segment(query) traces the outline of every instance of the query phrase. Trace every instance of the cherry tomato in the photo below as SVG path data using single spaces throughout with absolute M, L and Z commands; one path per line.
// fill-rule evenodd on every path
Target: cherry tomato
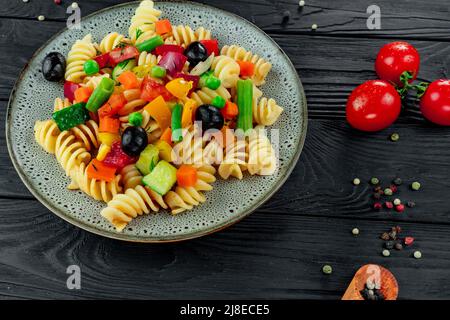
M 393 85 L 383 80 L 370 80 L 362 84 L 353 90 L 348 99 L 346 109 L 347 120 L 351 126 L 359 130 L 372 132 L 381 130 L 390 126 L 399 116 L 401 109 L 401 98 Z
M 161 95 L 164 99 L 166 101 L 173 99 L 173 97 L 170 92 L 166 89 L 164 85 L 149 77 L 145 77 L 142 83 L 141 92 L 141 99 L 150 102 L 156 98 Z
M 420 104 L 421 111 L 424 117 L 433 123 L 446 126 L 450 126 L 450 80 L 446 79 L 441 79 L 435 81 L 430 84 L 421 99 Z
M 138 57 L 136 56 L 139 56 L 139 52 L 137 48 L 132 46 L 127 46 L 123 48 L 117 48 L 113 50 L 109 53 L 110 58 L 109 62 L 114 66 L 123 61 Z
M 403 85 L 399 78 L 403 72 L 407 71 L 412 74 L 412 79 L 408 80 L 411 82 L 416 79 L 419 71 L 420 59 L 418 51 L 410 43 L 400 41 L 386 44 L 380 50 L 376 58 L 375 67 L 377 73 L 380 79 L 388 81 L 402 87 Z

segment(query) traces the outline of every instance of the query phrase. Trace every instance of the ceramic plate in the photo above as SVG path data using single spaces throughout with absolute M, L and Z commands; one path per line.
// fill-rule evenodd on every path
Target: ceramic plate
M 163 242 L 185 240 L 212 233 L 235 223 L 249 214 L 273 195 L 285 181 L 297 162 L 305 139 L 307 119 L 306 101 L 301 83 L 296 71 L 289 59 L 275 42 L 257 27 L 241 17 L 203 4 L 170 1 L 156 3 L 156 7 L 163 11 L 163 16 L 169 18 L 173 24 L 189 25 L 195 29 L 200 26 L 210 29 L 221 45 L 238 44 L 272 62 L 273 68 L 262 90 L 265 96 L 274 98 L 286 110 L 272 128 L 279 129 L 279 168 L 276 174 L 269 177 L 245 176 L 243 180 L 231 179 L 227 181 L 218 180 L 214 185 L 215 189 L 207 194 L 207 202 L 191 211 L 175 216 L 162 212 L 137 218 L 132 221 L 122 233 L 117 233 L 111 225 L 100 216 L 100 211 L 105 205 L 92 199 L 81 192 L 66 190 L 69 181 L 55 159 L 54 155 L 47 154 L 37 144 L 34 139 L 33 128 L 35 121 L 50 118 L 54 99 L 63 95 L 62 85 L 45 81 L 40 71 L 41 63 L 46 54 L 52 51 L 58 51 L 66 55 L 74 42 L 88 33 L 92 34 L 98 44 L 108 32 L 116 31 L 126 35 L 129 23 L 139 2 L 127 3 L 105 9 L 83 18 L 81 30 L 63 30 L 37 51 L 22 73 L 12 93 L 8 107 L 6 129 L 8 149 L 14 165 L 23 181 L 36 198 L 58 216 L 79 227 L 104 236 L 122 240 L 142 242 Z

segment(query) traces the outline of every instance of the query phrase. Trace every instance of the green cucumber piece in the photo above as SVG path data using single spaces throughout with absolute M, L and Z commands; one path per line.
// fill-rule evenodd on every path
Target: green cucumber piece
M 112 75 L 112 79 L 116 80 L 124 71 L 132 71 L 132 69 L 136 66 L 136 62 L 135 59 L 130 59 L 121 62 L 118 64 L 116 66 L 113 70 Z
M 88 111 L 85 107 L 87 105 L 84 103 L 79 103 L 55 112 L 53 113 L 52 118 L 57 125 L 60 131 L 65 131 L 84 123 L 90 119 Z
M 151 144 L 149 144 L 141 153 L 139 158 L 136 164 L 137 169 L 145 176 L 151 173 L 157 164 L 159 160 L 159 149 L 155 146 Z
M 176 174 L 178 170 L 173 166 L 167 162 L 162 159 L 156 166 L 150 174 L 146 175 L 143 179 L 143 183 L 154 191 L 163 196 L 168 192 L 169 192 L 177 180 Z

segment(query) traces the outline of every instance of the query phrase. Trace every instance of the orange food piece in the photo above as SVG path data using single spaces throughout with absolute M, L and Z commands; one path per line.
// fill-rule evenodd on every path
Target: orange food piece
M 100 108 L 99 107 L 98 113 L 100 118 L 108 116 L 112 116 L 117 114 L 121 108 L 123 108 L 127 102 L 123 94 L 112 94 L 111 96 L 105 104 Z
M 239 113 L 237 104 L 234 103 L 228 100 L 227 100 L 225 105 L 224 108 L 220 109 L 221 112 L 223 117 L 227 120 L 231 120 L 235 118 L 238 114 Z
M 179 186 L 184 187 L 190 187 L 194 186 L 197 182 L 198 177 L 196 168 L 190 165 L 181 165 L 177 172 L 176 177 L 177 175 L 177 182 Z
M 168 144 L 172 146 L 172 138 L 171 140 L 172 135 L 172 131 L 170 127 L 163 132 L 163 133 L 160 138 L 160 140 L 167 142 Z
M 169 20 L 167 19 L 161 19 L 163 20 L 156 21 L 155 24 L 155 30 L 158 35 L 162 35 L 168 33 L 172 31 L 172 26 Z
M 80 87 L 74 91 L 74 101 L 75 103 L 79 103 L 82 102 L 87 103 L 93 91 L 90 87 Z
M 106 165 L 100 161 L 96 159 L 93 159 L 90 163 L 87 168 L 87 175 L 89 179 L 103 180 L 104 181 L 110 182 L 114 180 L 115 176 L 116 168 L 111 167 Z
M 171 112 L 164 98 L 160 95 L 155 99 L 145 106 L 144 108 L 149 114 L 158 124 L 163 133 L 171 124 Z
M 102 132 L 112 133 L 115 134 L 119 132 L 120 125 L 120 121 L 118 118 L 108 117 L 110 116 L 106 116 L 104 117 L 100 117 L 99 124 L 99 131 Z
M 197 106 L 197 103 L 192 99 L 188 99 L 185 103 L 183 108 L 182 119 L 182 128 L 186 128 L 190 126 L 193 122 L 194 112 Z
M 247 61 L 237 61 L 240 67 L 240 75 L 243 77 L 252 77 L 254 74 L 255 69 L 255 65 L 251 62 Z
M 140 87 L 140 83 L 136 75 L 131 71 L 124 71 L 117 79 L 123 86 L 126 90 L 135 89 Z

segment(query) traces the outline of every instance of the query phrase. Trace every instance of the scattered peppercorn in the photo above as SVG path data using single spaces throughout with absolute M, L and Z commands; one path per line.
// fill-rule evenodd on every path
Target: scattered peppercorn
M 75 9 L 79 7 L 78 3 L 77 2 L 73 2 L 71 5 L 72 8 Z
M 379 237 L 383 240 L 386 241 L 390 239 L 390 237 L 388 233 L 386 232 L 385 232 Z
M 401 204 L 401 200 L 397 198 L 395 200 L 394 198 L 393 204 L 397 206 Z
M 388 196 L 391 196 L 393 193 L 392 189 L 388 188 L 384 189 L 384 194 Z
M 374 199 L 377 200 L 381 199 L 381 194 L 379 193 L 374 193 L 373 196 Z
M 355 185 L 359 185 L 361 182 L 362 181 L 358 178 L 354 178 L 353 180 L 353 184 Z
M 291 14 L 289 10 L 285 10 L 283 13 L 282 18 L 282 23 L 287 23 L 290 19 Z
M 404 242 L 404 244 L 408 246 L 412 245 L 415 239 L 412 237 L 405 237 Z
M 382 190 L 380 186 L 378 186 L 374 188 L 374 192 L 378 192 L 378 193 L 382 192 Z
M 396 250 L 402 250 L 403 249 L 403 245 L 401 243 L 397 242 L 394 247 L 395 247 Z
M 392 209 L 394 206 L 392 202 L 388 201 L 386 202 L 385 203 L 385 207 L 389 209 Z
M 356 236 L 357 235 L 359 235 L 359 231 L 360 232 L 358 228 L 353 228 L 352 230 L 352 234 Z
M 397 186 L 395 184 L 391 184 L 390 189 L 391 189 L 393 193 L 397 192 L 398 190 Z
M 322 271 L 323 273 L 328 275 L 332 273 L 332 267 L 329 265 L 324 265 L 322 269 Z
M 406 207 L 402 204 L 399 204 L 398 206 L 397 204 L 395 208 L 397 212 L 403 212 L 405 208 Z
M 397 232 L 393 230 L 394 231 L 389 232 L 389 235 L 390 239 L 395 240 L 397 239 Z
M 389 257 L 390 255 L 390 251 L 386 249 L 385 248 L 382 252 L 382 255 L 385 257 Z
M 63 0 L 54 0 L 54 2 L 55 4 L 60 5 L 62 1 Z
M 395 234 L 399 234 L 403 231 L 402 230 L 400 226 L 394 226 L 396 227 L 393 227 L 392 226 L 391 231 L 395 231 L 397 233 Z
M 372 185 L 376 185 L 380 183 L 378 182 L 380 182 L 378 178 L 374 177 L 370 179 L 370 181 Z
M 396 178 L 393 180 L 393 184 L 397 185 L 395 186 L 400 186 L 402 183 L 402 179 L 400 178 Z
M 304 0 L 300 0 L 299 2 L 299 6 L 301 7 L 305 6 L 305 1 Z
M 411 208 L 415 207 L 416 205 L 416 203 L 412 201 L 408 201 L 407 204 L 408 207 Z
M 45 16 L 43 15 L 39 15 L 38 18 L 39 21 L 44 21 L 45 20 Z
M 417 182 L 413 182 L 411 185 L 412 190 L 417 191 L 421 188 L 421 184 L 420 183 L 416 181 Z
M 317 24 L 313 24 L 311 27 L 312 30 L 317 30 L 318 26 Z
M 399 140 L 400 137 L 398 133 L 392 133 L 390 137 L 391 141 L 395 142 Z
M 374 203 L 373 207 L 375 208 L 373 209 L 380 210 L 382 208 L 382 204 L 380 202 L 376 202 L 377 203 Z
M 387 241 L 384 243 L 384 247 L 387 249 L 389 249 L 389 250 L 394 248 L 395 243 L 392 241 Z
M 422 253 L 419 251 L 415 251 L 413 255 L 414 255 L 414 258 L 419 259 L 422 257 Z

